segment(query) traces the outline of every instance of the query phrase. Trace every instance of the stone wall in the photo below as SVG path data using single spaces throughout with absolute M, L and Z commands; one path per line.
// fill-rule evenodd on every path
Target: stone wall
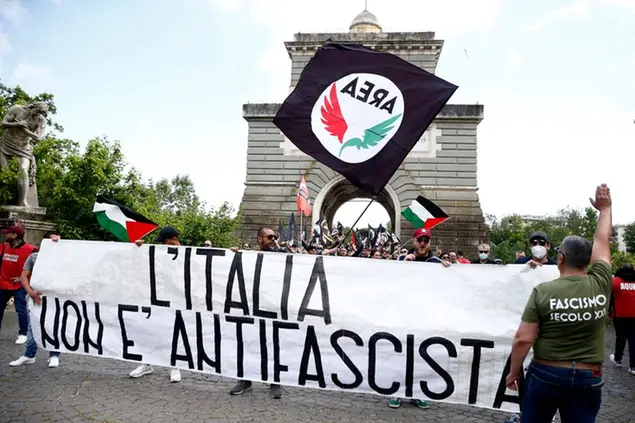
M 50 221 L 47 220 L 46 209 L 39 207 L 29 207 L 29 208 L 17 206 L 0 206 L 0 228 L 4 229 L 10 226 L 19 225 L 24 229 L 26 241 L 35 245 L 39 245 L 45 234 L 49 231 L 56 230 L 56 225 Z

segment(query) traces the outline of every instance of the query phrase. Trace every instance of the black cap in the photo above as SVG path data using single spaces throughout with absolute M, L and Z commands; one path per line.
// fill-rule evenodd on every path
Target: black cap
M 531 241 L 535 239 L 542 239 L 549 243 L 550 242 L 548 237 L 546 233 L 541 231 L 537 231 L 530 234 L 529 241 Z
M 175 237 L 179 237 L 179 233 L 175 228 L 170 226 L 165 226 L 160 232 L 158 236 L 155 240 L 156 243 L 164 243 L 166 240 L 171 239 Z

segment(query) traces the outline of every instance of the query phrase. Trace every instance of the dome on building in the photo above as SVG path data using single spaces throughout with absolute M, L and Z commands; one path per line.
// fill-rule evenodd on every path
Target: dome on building
M 373 33 L 382 32 L 382 28 L 376 16 L 367 10 L 365 10 L 357 15 L 352 22 L 349 28 L 351 32 L 368 32 Z

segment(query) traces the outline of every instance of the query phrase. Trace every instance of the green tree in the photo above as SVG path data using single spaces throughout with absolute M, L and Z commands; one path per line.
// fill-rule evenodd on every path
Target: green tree
M 485 220 L 489 228 L 490 243 L 494 257 L 502 259 L 506 263 L 514 263 L 516 251 L 522 250 L 529 254 L 528 238 L 532 232 L 539 231 L 545 232 L 549 236 L 552 249 L 549 254 L 553 256 L 555 249 L 567 235 L 579 235 L 592 241 L 597 225 L 598 214 L 592 207 L 588 207 L 583 210 L 569 209 L 562 209 L 552 216 L 525 224 L 520 217 L 516 215 L 503 217 L 500 221 L 494 216 L 488 215 Z
M 92 212 L 95 199 L 98 193 L 110 197 L 136 210 L 161 226 L 170 225 L 176 227 L 181 233 L 181 243 L 188 245 L 200 245 L 207 239 L 211 239 L 214 245 L 220 247 L 230 247 L 238 244 L 234 236 L 240 222 L 240 213 L 236 217 L 232 208 L 227 202 L 217 209 L 211 208 L 201 201 L 190 178 L 185 175 L 178 175 L 171 180 L 144 181 L 140 173 L 133 168 L 129 170 L 119 142 L 101 138 L 93 138 L 82 150 L 77 142 L 55 136 L 64 128 L 50 121 L 54 131 L 34 147 L 38 168 L 37 176 L 40 205 L 47 208 L 48 214 L 58 226 L 63 237 L 68 239 L 113 240 L 113 236 L 100 229 Z M 25 104 L 35 101 L 46 101 L 52 114 L 56 111 L 52 94 L 44 94 L 31 97 L 19 87 L 10 88 L 0 84 L 0 117 L 14 104 Z M 0 174 L 0 204 L 5 204 L 15 197 L 15 179 L 17 164 L 15 168 L 1 169 Z
M 625 226 L 623 237 L 626 248 L 627 253 L 635 254 L 635 222 Z
M 489 215 L 485 217 L 489 227 L 489 232 L 491 252 L 494 257 L 499 258 L 506 263 L 513 263 L 516 258 L 516 251 L 521 250 L 526 250 L 527 244 L 525 231 L 525 226 L 522 220 L 518 215 L 506 216 L 499 221 L 494 215 Z
M 618 251 L 612 254 L 612 266 L 613 274 L 625 263 L 632 263 L 635 267 L 635 255 L 631 253 Z

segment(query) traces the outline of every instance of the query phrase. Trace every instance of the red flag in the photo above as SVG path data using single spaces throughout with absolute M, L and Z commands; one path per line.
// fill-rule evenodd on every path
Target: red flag
M 309 195 L 308 188 L 304 176 L 302 176 L 297 196 L 297 208 L 299 213 L 303 212 L 305 216 L 309 216 L 311 213 L 311 208 L 309 200 Z

